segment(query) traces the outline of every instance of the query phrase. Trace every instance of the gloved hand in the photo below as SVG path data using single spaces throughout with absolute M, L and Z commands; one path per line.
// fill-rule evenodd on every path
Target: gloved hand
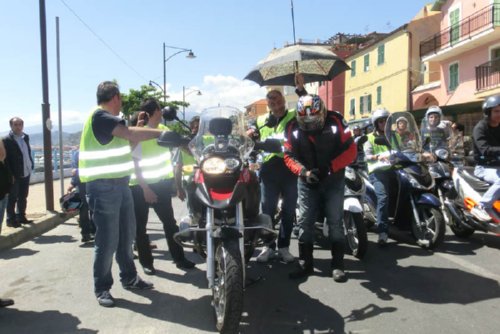
M 319 181 L 319 170 L 317 169 L 313 169 L 311 170 L 306 172 L 306 182 L 309 184 L 317 184 Z

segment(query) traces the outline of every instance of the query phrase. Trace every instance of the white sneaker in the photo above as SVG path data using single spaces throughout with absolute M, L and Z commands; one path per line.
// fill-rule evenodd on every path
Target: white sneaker
M 274 249 L 269 248 L 268 246 L 264 246 L 262 249 L 262 250 L 256 259 L 257 261 L 262 263 L 267 262 L 271 259 L 275 257 L 275 253 Z
M 293 255 L 289 252 L 289 248 L 288 247 L 278 248 L 278 254 L 281 259 L 286 263 L 290 263 L 294 261 L 295 259 Z
M 481 207 L 477 206 L 476 206 L 472 208 L 470 212 L 476 218 L 481 221 L 489 221 L 492 219 L 488 213 Z
M 385 232 L 381 232 L 380 234 L 379 232 L 378 240 L 378 244 L 381 245 L 385 245 L 387 243 L 388 239 L 388 234 Z

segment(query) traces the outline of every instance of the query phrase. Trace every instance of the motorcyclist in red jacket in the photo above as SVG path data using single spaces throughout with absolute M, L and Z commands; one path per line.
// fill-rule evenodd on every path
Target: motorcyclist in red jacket
M 329 229 L 329 237 L 331 241 L 332 263 L 332 277 L 337 282 L 344 282 L 347 278 L 344 272 L 344 255 L 345 241 L 343 225 L 344 175 L 344 168 L 356 159 L 357 150 L 349 129 L 341 114 L 333 111 L 327 111 L 323 102 L 318 95 L 306 95 L 299 98 L 296 120 L 290 122 L 286 128 L 284 148 L 285 148 L 284 159 L 286 165 L 293 173 L 299 176 L 298 182 L 299 214 L 298 222 L 300 226 L 299 239 L 299 268 L 295 271 L 290 273 L 290 278 L 300 278 L 305 277 L 313 273 L 313 259 L 314 225 L 318 217 L 318 212 L 323 209 Z

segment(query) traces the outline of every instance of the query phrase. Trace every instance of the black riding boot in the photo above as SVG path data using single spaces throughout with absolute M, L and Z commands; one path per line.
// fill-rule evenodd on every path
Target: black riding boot
M 338 282 L 343 282 L 347 281 L 346 273 L 345 275 L 344 270 L 344 255 L 345 251 L 344 248 L 344 244 L 339 242 L 333 242 L 331 249 L 332 259 L 331 264 L 333 281 Z
M 307 243 L 303 243 L 299 242 L 299 255 L 298 268 L 294 271 L 288 274 L 290 279 L 297 279 L 306 277 L 312 274 L 314 270 L 313 265 L 313 244 Z

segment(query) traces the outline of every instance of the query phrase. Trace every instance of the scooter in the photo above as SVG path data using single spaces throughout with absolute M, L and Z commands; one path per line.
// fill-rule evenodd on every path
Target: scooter
M 410 229 L 418 245 L 427 249 L 432 249 L 436 247 L 443 241 L 446 227 L 441 211 L 441 204 L 439 200 L 432 192 L 436 183 L 430 174 L 425 157 L 422 153 L 422 148 L 418 128 L 412 114 L 407 112 L 397 112 L 391 114 L 386 122 L 385 133 L 385 138 L 380 137 L 375 140 L 375 144 L 388 146 L 387 159 L 386 166 L 396 172 L 396 181 L 391 187 L 392 191 L 389 197 L 389 219 L 392 224 L 402 230 Z M 402 136 L 398 134 L 396 120 L 403 115 L 408 121 L 408 129 L 412 136 Z M 373 188 L 367 187 L 367 202 L 376 203 L 376 196 Z M 412 138 L 403 142 L 402 138 Z
M 216 107 L 204 110 L 201 114 L 198 134 L 190 141 L 188 146 L 197 161 L 198 167 L 195 171 L 196 197 L 201 202 L 205 216 L 195 225 L 184 225 L 173 238 L 184 247 L 202 250 L 206 257 L 208 286 L 212 291 L 212 304 L 215 310 L 216 326 L 220 333 L 237 333 L 243 307 L 243 301 L 246 263 L 256 246 L 262 246 L 273 241 L 277 235 L 272 228 L 271 217 L 259 213 L 258 181 L 254 172 L 250 171 L 246 162 L 256 144 L 245 134 L 244 115 L 238 109 L 230 107 Z M 165 146 L 178 146 L 180 140 L 175 138 L 176 133 L 170 132 L 159 138 L 158 143 Z M 281 146 L 278 140 L 270 140 L 260 144 L 259 149 L 264 149 L 270 152 L 281 152 Z

